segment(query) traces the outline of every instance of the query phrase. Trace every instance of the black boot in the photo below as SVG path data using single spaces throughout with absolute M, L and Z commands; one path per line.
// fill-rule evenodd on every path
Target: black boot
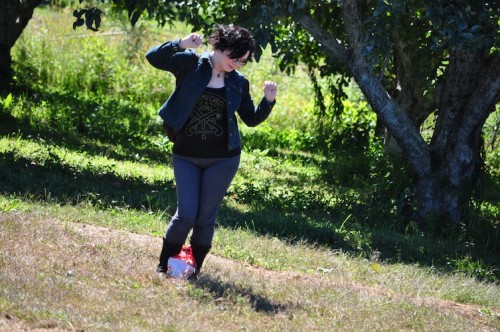
M 160 256 L 159 260 L 159 264 L 157 268 L 157 272 L 160 273 L 166 273 L 168 268 L 168 259 L 173 256 L 179 254 L 182 248 L 182 245 L 173 244 L 168 242 L 164 237 L 163 239 L 163 245 Z
M 197 278 L 200 272 L 201 268 L 206 256 L 210 250 L 211 246 L 200 246 L 191 244 L 193 256 L 195 260 L 197 267 L 195 272 L 193 275 L 195 280 Z

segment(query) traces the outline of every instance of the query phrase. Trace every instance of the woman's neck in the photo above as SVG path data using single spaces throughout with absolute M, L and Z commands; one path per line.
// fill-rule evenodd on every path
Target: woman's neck
M 213 69 L 217 72 L 218 77 L 222 76 L 225 72 L 221 68 L 219 60 L 219 54 L 221 54 L 214 51 L 212 51 L 211 50 L 209 59 Z
M 219 66 L 218 58 L 214 51 L 210 52 L 209 61 L 212 67 L 212 76 L 209 83 L 207 87 L 215 88 L 219 88 L 224 87 L 224 82 L 225 72 L 221 70 L 218 70 L 218 64 Z

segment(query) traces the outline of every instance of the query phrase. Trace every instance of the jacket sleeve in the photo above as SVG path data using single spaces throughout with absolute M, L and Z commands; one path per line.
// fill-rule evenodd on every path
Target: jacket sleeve
M 266 120 L 270 114 L 276 102 L 276 100 L 270 103 L 263 97 L 257 107 L 255 109 L 254 103 L 250 95 L 249 90 L 249 81 L 245 78 L 243 83 L 242 92 L 242 98 L 240 107 L 237 111 L 241 119 L 247 126 L 252 127 L 256 126 Z
M 192 65 L 193 60 L 196 56 L 192 50 L 186 50 L 179 47 L 180 39 L 169 41 L 163 44 L 152 47 L 146 54 L 146 58 L 151 65 L 158 69 L 172 72 L 177 78 L 180 72 L 181 74 L 187 65 Z

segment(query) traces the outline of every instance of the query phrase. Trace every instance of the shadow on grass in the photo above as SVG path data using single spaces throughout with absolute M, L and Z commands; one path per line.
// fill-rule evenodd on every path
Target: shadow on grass
M 224 298 L 228 298 L 236 301 L 236 298 L 242 297 L 247 299 L 254 311 L 267 314 L 277 314 L 289 312 L 288 306 L 278 303 L 274 303 L 268 299 L 260 295 L 255 294 L 251 288 L 243 288 L 232 283 L 222 282 L 219 280 L 211 277 L 207 275 L 203 275 L 193 283 L 198 287 L 205 289 L 212 295 L 214 299 Z
M 166 153 L 160 147 L 152 145 L 151 138 L 155 133 L 162 135 L 161 125 L 151 125 L 154 120 L 144 116 L 143 111 L 129 106 L 120 106 L 113 100 L 83 100 L 69 93 L 51 92 L 40 92 L 27 88 L 20 87 L 15 91 L 17 99 L 25 100 L 22 106 L 26 113 L 22 119 L 16 118 L 0 107 L 0 135 L 21 135 L 21 137 L 37 137 L 55 145 L 77 151 L 98 155 L 104 155 L 119 160 L 133 160 L 138 157 L 170 163 Z M 32 117 L 30 109 L 43 108 L 46 104 L 51 105 L 44 117 L 44 121 L 36 122 Z M 151 132 L 145 133 L 145 128 Z M 114 147 L 120 147 L 119 151 Z
M 354 256 L 379 259 L 391 263 L 407 263 L 436 268 L 444 272 L 449 271 L 449 263 L 450 257 L 455 257 L 460 254 L 469 254 L 473 257 L 481 258 L 486 264 L 498 267 L 498 259 L 490 255 L 485 257 L 477 256 L 472 249 L 468 250 L 462 246 L 449 240 L 444 240 L 418 235 L 406 235 L 390 229 L 378 229 L 370 226 L 368 222 L 351 224 L 347 222 L 343 225 L 343 218 L 336 221 L 329 220 L 318 212 L 312 212 L 308 215 L 303 213 L 278 213 L 271 208 L 262 208 L 261 210 L 244 213 L 226 207 L 220 211 L 221 216 L 218 220 L 218 225 L 230 229 L 244 229 L 261 236 L 272 236 L 291 242 L 302 242 L 327 247 L 333 250 L 341 250 Z
M 0 192 L 6 194 L 12 194 L 38 201 L 46 201 L 61 204 L 75 205 L 83 201 L 90 202 L 97 207 L 104 208 L 120 207 L 148 211 L 157 211 L 174 210 L 176 202 L 175 191 L 173 181 L 168 181 L 151 184 L 146 184 L 139 179 L 124 179 L 110 172 L 103 172 L 99 174 L 75 169 L 67 165 L 62 165 L 47 159 L 44 165 L 39 165 L 27 159 L 16 157 L 13 152 L 0 154 Z

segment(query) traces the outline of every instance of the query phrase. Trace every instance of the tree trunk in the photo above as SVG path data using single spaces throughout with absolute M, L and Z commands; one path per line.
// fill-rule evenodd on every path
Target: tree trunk
M 43 1 L 41 0 L 0 0 L 0 85 L 0 90 L 7 88 L 12 78 L 12 58 L 10 52 L 15 43 L 32 17 L 34 9 Z
M 443 164 L 439 169 L 435 169 L 429 176 L 418 178 L 416 187 L 418 195 L 418 219 L 429 222 L 441 226 L 448 224 L 454 225 L 462 221 L 467 212 L 474 188 L 481 166 L 480 150 L 481 144 L 479 140 L 466 146 L 462 146 L 458 150 L 451 148 L 443 155 L 439 157 L 440 161 L 446 160 L 447 165 Z M 466 154 L 469 166 L 464 167 L 463 162 Z
M 450 52 L 450 62 L 438 85 L 438 113 L 436 126 L 430 146 L 431 162 L 431 174 L 426 178 L 419 179 L 417 185 L 420 195 L 420 216 L 435 218 L 455 224 L 462 219 L 466 211 L 483 163 L 480 153 L 484 143 L 481 134 L 481 130 L 487 118 L 495 108 L 495 104 L 500 100 L 500 56 L 487 56 L 483 50 L 463 49 L 456 49 Z
M 464 218 L 472 193 L 474 181 L 480 166 L 481 130 L 488 116 L 495 108 L 500 96 L 500 55 L 489 55 L 484 50 L 460 49 L 450 50 L 449 64 L 438 85 L 435 101 L 419 100 L 406 100 L 421 94 L 420 86 L 414 86 L 415 90 L 409 84 L 406 95 L 400 97 L 404 100 L 399 103 L 388 94 L 374 73 L 372 65 L 363 52 L 364 45 L 363 26 L 359 13 L 356 0 L 343 0 L 342 9 L 346 35 L 349 42 L 347 48 L 341 45 L 313 19 L 304 13 L 295 13 L 294 18 L 334 56 L 346 64 L 365 97 L 400 147 L 414 174 L 418 199 L 417 217 L 423 221 L 437 221 L 455 224 Z M 430 146 L 425 142 L 417 127 L 433 109 L 437 109 L 438 119 Z M 434 108 L 424 112 L 422 117 L 407 111 L 404 107 L 410 107 L 415 111 L 422 106 Z M 411 65 L 418 65 L 406 58 L 400 53 L 397 61 L 406 61 Z M 403 83 L 409 83 L 415 72 L 407 72 L 407 76 Z

